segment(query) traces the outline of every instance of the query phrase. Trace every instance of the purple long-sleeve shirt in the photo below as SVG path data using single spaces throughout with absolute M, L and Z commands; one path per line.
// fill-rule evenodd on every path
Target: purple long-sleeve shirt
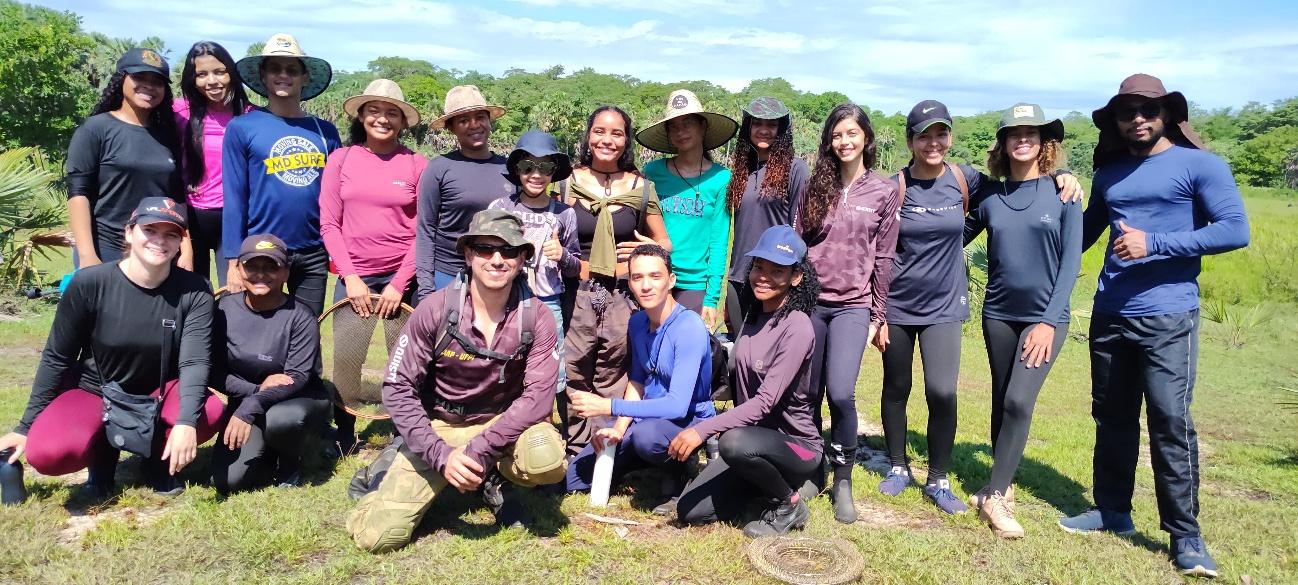
M 463 425 L 483 424 L 500 414 L 500 418 L 467 444 L 464 452 L 486 468 L 495 462 L 525 429 L 546 419 L 552 411 L 558 370 L 556 322 L 549 308 L 534 298 L 530 303 L 531 314 L 522 323 L 533 330 L 533 343 L 526 356 L 506 362 L 502 373 L 500 361 L 473 355 L 454 340 L 440 356 L 432 355 L 442 331 L 446 302 L 460 303 L 456 287 L 447 287 L 431 294 L 418 305 L 395 344 L 382 391 L 382 401 L 409 448 L 440 474 L 454 448 L 442 440 L 430 427 L 432 419 Z M 508 302 L 504 321 L 498 325 L 489 348 L 482 333 L 475 327 L 472 298 L 466 298 L 459 317 L 458 330 L 476 345 L 501 354 L 512 354 L 520 346 L 520 319 L 524 319 L 524 309 L 515 293 Z M 431 402 L 434 397 L 469 409 L 471 413 L 461 416 Z M 427 407 L 423 398 L 431 399 Z
M 822 304 L 837 307 L 869 308 L 872 322 L 884 322 L 899 227 L 898 214 L 901 202 L 896 184 L 872 171 L 867 171 L 847 188 L 840 202 L 830 210 L 817 233 L 803 233 L 808 245 L 808 257 L 819 275 L 822 288 L 818 301 Z

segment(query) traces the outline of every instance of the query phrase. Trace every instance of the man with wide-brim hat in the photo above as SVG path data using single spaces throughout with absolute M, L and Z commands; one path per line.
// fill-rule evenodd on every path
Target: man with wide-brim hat
M 705 127 L 702 143 L 703 150 L 708 151 L 721 147 L 734 137 L 739 125 L 734 119 L 722 114 L 706 111 L 698 98 L 691 90 L 679 89 L 669 95 L 662 119 L 637 133 L 636 140 L 643 146 L 653 151 L 670 154 L 678 154 L 678 148 L 669 138 L 667 126 L 669 121 L 683 116 L 696 115 L 705 121 Z
M 1089 330 L 1092 382 L 1092 414 L 1097 426 L 1093 464 L 1095 509 L 1059 521 L 1065 531 L 1134 533 L 1131 511 L 1140 440 L 1141 403 L 1147 404 L 1148 431 L 1161 529 L 1170 534 L 1169 554 L 1180 573 L 1215 577 L 1218 571 L 1201 535 L 1198 517 L 1199 472 L 1197 436 L 1190 413 L 1198 353 L 1199 291 L 1197 280 L 1203 256 L 1247 247 L 1250 232 L 1243 202 L 1227 163 L 1201 147 L 1198 137 L 1189 126 L 1184 96 L 1166 90 L 1159 79 L 1142 73 L 1123 80 L 1119 92 L 1092 116 L 1101 132 L 1090 204 L 1084 214 L 1083 248 L 1093 245 L 1107 227 L 1109 233 Z
M 553 407 L 558 370 L 556 323 L 549 309 L 532 297 L 519 277 L 535 248 L 524 236 L 522 220 L 504 210 L 486 210 L 475 214 L 469 227 L 457 238 L 456 247 L 469 267 L 466 278 L 431 294 L 418 306 L 396 342 L 382 391 L 383 402 L 404 442 L 375 490 L 362 497 L 346 524 L 358 547 L 375 553 L 405 547 L 437 494 L 450 485 L 461 492 L 478 491 L 503 528 L 527 524 L 526 512 L 504 486 L 505 481 L 526 488 L 562 480 L 567 467 L 562 437 L 548 419 Z M 487 338 L 482 330 L 495 331 Z
M 415 297 L 417 301 L 434 291 L 449 285 L 457 273 L 465 268 L 462 258 L 455 248 L 455 240 L 463 233 L 474 214 L 485 209 L 496 199 L 513 193 L 516 189 L 506 178 L 505 158 L 491 151 L 489 142 L 494 120 L 505 114 L 505 108 L 488 103 L 476 85 L 454 86 L 446 95 L 442 115 L 431 121 L 428 126 L 433 130 L 445 129 L 456 137 L 457 149 L 434 159 L 421 177 L 418 190 L 418 212 L 416 238 L 416 275 L 418 286 Z

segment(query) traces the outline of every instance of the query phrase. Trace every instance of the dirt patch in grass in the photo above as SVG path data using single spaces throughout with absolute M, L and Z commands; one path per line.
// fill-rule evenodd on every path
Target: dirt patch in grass
M 942 525 L 940 520 L 933 517 L 913 515 L 901 508 L 881 506 L 868 501 L 857 500 L 856 507 L 859 515 L 857 523 L 882 528 L 907 528 L 915 530 L 936 528 Z
M 57 543 L 67 546 L 77 546 L 85 536 L 103 522 L 110 520 L 118 520 L 128 524 L 133 530 L 149 526 L 164 514 L 166 510 L 162 507 L 139 509 L 132 507 L 117 508 L 99 512 L 95 508 L 79 510 L 73 510 L 64 528 L 58 533 Z

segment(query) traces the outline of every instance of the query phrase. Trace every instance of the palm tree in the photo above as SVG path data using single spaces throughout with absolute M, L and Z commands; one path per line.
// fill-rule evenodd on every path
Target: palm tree
M 0 289 L 21 288 L 35 283 L 39 276 L 34 267 L 34 255 L 47 256 L 51 246 L 68 246 L 71 240 L 69 234 L 50 231 L 66 226 L 65 205 L 55 183 L 59 176 L 51 164 L 36 149 L 24 147 L 0 152 Z

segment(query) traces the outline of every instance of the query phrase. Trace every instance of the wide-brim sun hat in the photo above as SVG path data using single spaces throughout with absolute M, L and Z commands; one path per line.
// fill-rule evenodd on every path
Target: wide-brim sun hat
M 689 90 L 681 89 L 672 92 L 667 100 L 664 117 L 654 124 L 640 131 L 636 136 L 637 142 L 648 149 L 667 154 L 675 154 L 679 151 L 671 142 L 666 128 L 667 122 L 673 119 L 692 114 L 703 117 L 707 122 L 702 144 L 704 150 L 713 150 L 727 143 L 738 131 L 739 125 L 734 119 L 718 113 L 705 111 L 696 95 Z
M 1189 124 L 1188 117 L 1188 101 L 1180 91 L 1168 91 L 1160 79 L 1148 74 L 1139 73 L 1130 76 L 1123 80 L 1117 93 L 1102 107 L 1093 112 L 1092 119 L 1096 126 L 1101 129 L 1102 134 L 1111 129 L 1116 130 L 1114 110 L 1117 101 L 1122 97 L 1128 95 L 1140 96 L 1161 101 L 1168 114 L 1168 125 L 1177 126 L 1185 140 L 1192 146 L 1199 149 L 1206 149 L 1202 140 Z
M 1019 103 L 1012 106 L 1003 112 L 997 128 L 996 135 L 999 140 L 1007 129 L 1014 127 L 1030 126 L 1039 128 L 1042 141 L 1050 140 L 1063 141 L 1065 135 L 1063 122 L 1059 119 L 1047 120 L 1041 107 L 1037 104 Z
M 572 169 L 570 157 L 557 149 L 557 141 L 553 135 L 534 128 L 525 133 L 519 140 L 515 148 L 507 157 L 505 178 L 515 185 L 521 185 L 517 170 L 517 164 L 523 157 L 528 156 L 539 158 L 548 156 L 553 157 L 557 165 L 555 172 L 551 175 L 550 182 L 554 183 L 568 178 L 571 174 Z
M 451 88 L 448 92 L 444 100 L 443 114 L 429 123 L 430 130 L 444 130 L 447 121 L 456 116 L 477 111 L 487 111 L 493 121 L 507 113 L 504 107 L 488 104 L 477 86 L 473 85 L 462 85 Z
M 343 108 L 346 113 L 353 118 L 360 118 L 359 110 L 366 103 L 377 101 L 395 105 L 402 111 L 407 127 L 416 126 L 420 120 L 420 115 L 414 106 L 405 101 L 403 92 L 397 83 L 391 80 L 380 78 L 369 83 L 361 94 L 350 97 L 343 102 Z
M 261 79 L 260 68 L 263 61 L 268 57 L 279 57 L 296 58 L 302 62 L 308 75 L 303 86 L 300 100 L 305 101 L 316 97 L 327 88 L 332 78 L 332 69 L 329 63 L 322 59 L 306 55 L 294 37 L 286 33 L 277 33 L 270 38 L 263 47 L 260 55 L 249 56 L 239 60 L 236 65 L 244 84 L 250 89 L 261 96 L 269 98 L 267 88 Z

